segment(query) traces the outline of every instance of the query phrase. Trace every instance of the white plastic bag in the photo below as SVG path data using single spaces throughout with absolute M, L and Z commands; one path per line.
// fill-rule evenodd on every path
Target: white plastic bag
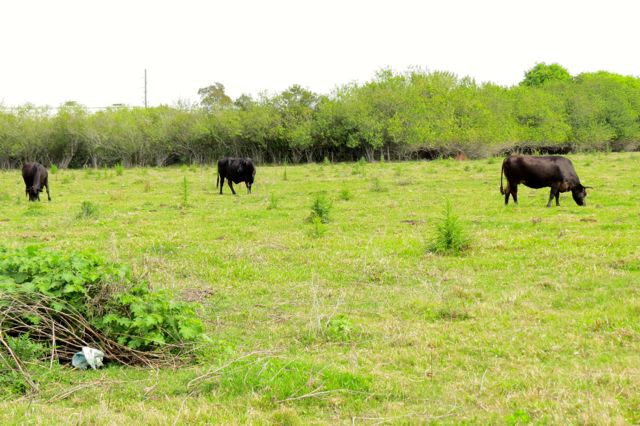
M 96 369 L 103 366 L 104 353 L 100 350 L 88 347 L 83 347 L 81 352 L 77 352 L 72 358 L 72 365 L 77 368 L 84 370 L 91 366 L 92 369 Z

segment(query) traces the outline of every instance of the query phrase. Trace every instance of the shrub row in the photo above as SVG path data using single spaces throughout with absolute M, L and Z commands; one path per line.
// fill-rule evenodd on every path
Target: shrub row
M 470 158 L 515 151 L 561 153 L 584 150 L 636 150 L 640 143 L 640 79 L 605 72 L 585 73 L 572 77 L 565 71 L 557 74 L 557 67 L 539 64 L 528 72 L 520 86 L 504 87 L 490 83 L 480 84 L 469 78 L 459 78 L 451 73 L 411 70 L 403 73 L 381 70 L 369 83 L 344 85 L 328 95 L 320 95 L 295 85 L 276 95 L 263 94 L 258 99 L 245 95 L 233 100 L 224 94 L 224 86 L 220 84 L 199 90 L 201 103 L 143 108 L 116 106 L 93 112 L 75 102 L 68 102 L 56 110 L 29 105 L 0 111 L 0 167 L 14 167 L 23 161 L 36 159 L 44 163 L 67 167 L 114 165 L 164 165 L 174 163 L 209 163 L 224 155 L 251 156 L 258 162 L 305 161 L 375 159 L 401 159 L 432 158 L 464 151 Z

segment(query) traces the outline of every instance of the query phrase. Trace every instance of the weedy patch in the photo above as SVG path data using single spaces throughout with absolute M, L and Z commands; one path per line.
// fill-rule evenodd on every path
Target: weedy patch
M 330 319 L 326 324 L 324 334 L 327 339 L 331 341 L 344 342 L 350 341 L 354 333 L 354 326 L 352 322 L 344 315 L 340 314 Z
M 298 360 L 275 357 L 264 357 L 255 355 L 229 362 L 213 374 L 200 377 L 190 383 L 192 388 L 199 387 L 204 393 L 218 392 L 227 397 L 246 395 L 258 396 L 268 405 L 292 401 L 310 404 L 321 404 L 328 400 L 339 399 L 342 403 L 359 402 L 369 396 L 372 380 L 368 377 L 338 370 L 327 366 L 321 366 Z
M 97 205 L 90 201 L 83 201 L 80 207 L 80 211 L 75 215 L 76 219 L 85 219 L 94 218 L 98 216 L 99 209 Z
M 375 178 L 371 181 L 370 190 L 372 192 L 385 192 L 389 190 L 384 186 L 383 185 L 381 181 L 377 176 L 376 178 Z

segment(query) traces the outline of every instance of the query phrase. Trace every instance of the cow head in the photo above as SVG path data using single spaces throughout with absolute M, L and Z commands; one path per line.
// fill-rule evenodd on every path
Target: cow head
M 39 199 L 39 193 L 42 190 L 37 188 L 33 186 L 26 189 L 26 192 L 29 197 L 29 200 L 32 201 L 38 201 Z
M 572 188 L 572 195 L 575 202 L 580 206 L 586 206 L 586 195 L 587 197 L 586 187 L 581 184 L 578 184 Z

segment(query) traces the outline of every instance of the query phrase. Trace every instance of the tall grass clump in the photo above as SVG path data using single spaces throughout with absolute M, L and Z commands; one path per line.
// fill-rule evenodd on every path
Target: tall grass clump
M 446 199 L 445 208 L 443 214 L 436 228 L 436 235 L 429 248 L 432 252 L 443 255 L 458 255 L 468 248 L 469 244 L 469 238 L 458 218 L 453 211 L 450 200 Z
M 117 163 L 114 168 L 115 168 L 115 171 L 118 176 L 122 176 L 124 172 L 124 168 L 122 164 L 123 163 Z
M 88 201 L 83 201 L 81 205 L 80 210 L 76 216 L 77 219 L 85 219 L 95 217 L 98 215 L 98 209 L 97 205 L 92 202 Z
M 183 176 L 182 189 L 182 207 L 184 208 L 188 207 L 188 182 L 186 176 Z
M 277 209 L 278 207 L 279 198 L 273 193 L 271 193 L 270 196 L 269 200 L 269 204 L 267 205 L 267 209 L 270 210 Z
M 49 172 L 52 174 L 56 174 L 58 171 L 58 167 L 54 164 L 52 164 L 49 169 Z

